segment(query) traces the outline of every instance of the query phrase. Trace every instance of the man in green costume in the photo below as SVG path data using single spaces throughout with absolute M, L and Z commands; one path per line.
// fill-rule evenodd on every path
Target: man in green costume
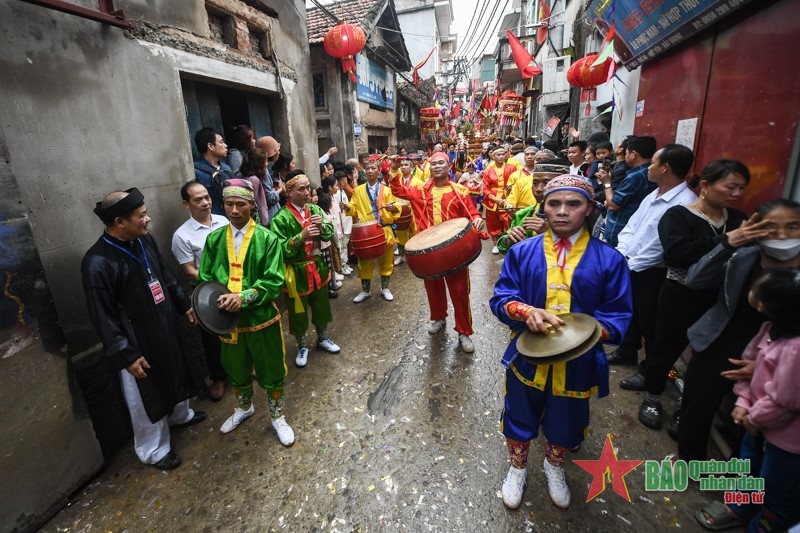
M 232 414 L 219 429 L 223 433 L 229 433 L 254 414 L 252 375 L 254 371 L 260 386 L 267 391 L 272 425 L 284 447 L 294 444 L 294 433 L 282 413 L 284 379 L 287 373 L 283 335 L 279 312 L 273 301 L 279 296 L 284 280 L 283 260 L 280 241 L 266 228 L 256 224 L 250 213 L 256 203 L 252 186 L 247 180 L 233 179 L 225 182 L 222 193 L 224 210 L 231 223 L 208 234 L 201 259 L 197 282 L 215 280 L 227 286 L 231 293 L 220 296 L 217 302 L 220 309 L 231 312 L 239 312 L 239 321 L 236 329 L 230 334 L 221 337 L 221 359 L 239 403 Z
M 309 202 L 311 185 L 303 170 L 298 169 L 287 174 L 285 183 L 288 199 L 286 205 L 276 214 L 271 223 L 271 230 L 280 238 L 285 264 L 285 290 L 289 296 L 288 308 L 290 332 L 297 340 L 298 352 L 295 362 L 297 367 L 304 368 L 307 364 L 309 350 L 306 345 L 306 333 L 309 323 L 309 309 L 317 332 L 317 349 L 337 354 L 341 348 L 328 338 L 326 329 L 332 318 L 327 286 L 330 280 L 330 273 L 327 265 L 320 254 L 320 241 L 327 241 L 334 237 L 334 225 L 326 219 L 321 208 Z
M 511 246 L 525 239 L 541 233 L 548 227 L 543 213 L 542 204 L 545 186 L 552 179 L 569 171 L 567 166 L 554 163 L 541 163 L 534 166 L 533 173 L 529 176 L 530 181 L 523 178 L 516 182 L 514 187 L 523 186 L 530 187 L 534 199 L 534 203 L 517 211 L 513 217 L 508 231 L 498 238 L 497 245 L 501 253 L 505 254 Z

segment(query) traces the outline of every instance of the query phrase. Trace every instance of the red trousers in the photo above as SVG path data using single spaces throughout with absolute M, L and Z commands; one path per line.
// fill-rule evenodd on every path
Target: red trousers
M 447 316 L 447 304 L 446 287 L 453 305 L 455 318 L 455 331 L 461 334 L 468 335 L 473 335 L 471 312 L 469 298 L 470 287 L 469 268 L 465 268 L 442 278 L 428 280 L 424 280 L 430 311 L 430 320 L 444 320 Z
M 510 220 L 506 211 L 502 211 L 499 209 L 492 211 L 487 209 L 485 216 L 486 229 L 494 241 L 502 233 L 508 231 L 510 224 Z

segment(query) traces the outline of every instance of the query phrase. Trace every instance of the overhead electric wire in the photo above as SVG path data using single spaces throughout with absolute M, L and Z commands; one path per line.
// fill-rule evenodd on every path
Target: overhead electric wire
M 474 54 L 476 58 L 480 58 L 487 45 L 488 45 L 492 38 L 496 36 L 497 29 L 504 16 L 505 11 L 508 5 L 508 0 L 505 0 L 503 7 L 500 12 L 500 16 L 497 16 L 494 28 L 490 31 L 485 33 L 477 43 L 470 53 L 463 54 L 468 58 Z M 499 0 L 498 1 L 494 10 L 489 18 L 495 17 L 495 14 L 499 5 Z M 472 64 L 474 64 L 474 60 Z
M 483 11 L 489 0 L 476 0 L 476 5 L 469 23 L 467 27 L 468 36 L 463 43 L 460 44 L 453 57 L 457 57 L 461 54 L 457 53 L 464 50 L 468 47 L 467 43 L 471 41 L 477 32 L 475 31 L 470 31 L 473 27 L 473 22 L 478 11 L 484 12 Z M 479 2 L 483 2 L 483 7 L 479 7 Z

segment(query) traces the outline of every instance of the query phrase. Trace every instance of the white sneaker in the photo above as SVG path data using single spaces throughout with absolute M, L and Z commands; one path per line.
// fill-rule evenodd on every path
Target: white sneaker
M 380 290 L 383 297 L 386 301 L 393 301 L 394 299 L 393 295 L 389 289 L 385 288 Z
M 371 296 L 371 293 L 363 291 L 353 298 L 353 302 L 355 303 L 359 303 L 363 301 Z
M 440 332 L 444 328 L 445 324 L 445 320 L 434 320 L 429 323 L 427 330 L 429 334 L 436 334 Z
M 336 290 L 340 289 L 343 285 L 343 283 L 334 279 L 330 282 L 331 288 L 332 290 Z
M 545 457 L 544 464 L 544 469 L 547 480 L 549 494 L 554 504 L 558 507 L 564 509 L 568 508 L 570 504 L 571 496 L 569 488 L 567 484 L 563 467 L 557 466 L 553 466 Z
M 353 269 L 348 265 L 344 265 L 342 268 L 342 273 L 345 275 L 349 275 L 353 273 Z
M 287 447 L 294 444 L 295 436 L 293 430 L 286 421 L 285 417 L 283 416 L 277 419 L 272 419 L 272 425 L 277 434 L 281 444 Z
M 469 335 L 459 334 L 459 343 L 463 352 L 468 353 L 474 353 L 474 345 Z
M 399 249 L 395 249 L 394 251 L 394 255 L 397 256 L 401 255 L 400 254 Z
M 519 469 L 511 466 L 503 483 L 502 488 L 502 499 L 505 506 L 510 509 L 516 509 L 520 506 L 526 483 L 526 476 L 527 472 L 526 468 Z
M 298 368 L 304 368 L 307 364 L 309 352 L 308 348 L 303 347 L 299 349 L 296 358 L 295 363 Z
M 340 282 L 344 279 L 344 275 L 341 274 L 335 271 L 334 276 L 335 281 Z
M 339 353 L 341 349 L 338 345 L 328 338 L 324 338 L 316 344 L 317 349 L 323 350 L 333 354 Z
M 234 430 L 245 420 L 254 414 L 254 404 L 251 404 L 248 410 L 245 411 L 238 407 L 235 407 L 234 414 L 227 419 L 220 428 L 221 433 L 226 434 Z
M 394 260 L 394 265 L 397 266 L 405 262 L 404 256 L 400 255 L 397 255 Z
M 499 254 L 499 249 L 496 245 L 492 247 L 491 253 L 494 254 Z

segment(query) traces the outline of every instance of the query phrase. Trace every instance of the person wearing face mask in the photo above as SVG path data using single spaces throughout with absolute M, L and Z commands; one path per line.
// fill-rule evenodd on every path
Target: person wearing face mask
M 686 371 L 678 436 L 679 458 L 685 460 L 705 460 L 707 456 L 707 443 L 713 417 L 723 398 L 733 388 L 733 383 L 724 376 L 744 364 L 741 360 L 729 359 L 741 355 L 749 340 L 754 337 L 767 317 L 747 304 L 748 292 L 754 281 L 767 270 L 777 267 L 800 268 L 800 203 L 786 199 L 777 199 L 761 205 L 753 216 L 741 225 L 736 234 L 731 234 L 689 269 L 685 282 L 688 288 L 697 290 L 723 287 L 716 302 L 687 332 L 694 353 Z M 756 240 L 758 245 L 748 245 Z

